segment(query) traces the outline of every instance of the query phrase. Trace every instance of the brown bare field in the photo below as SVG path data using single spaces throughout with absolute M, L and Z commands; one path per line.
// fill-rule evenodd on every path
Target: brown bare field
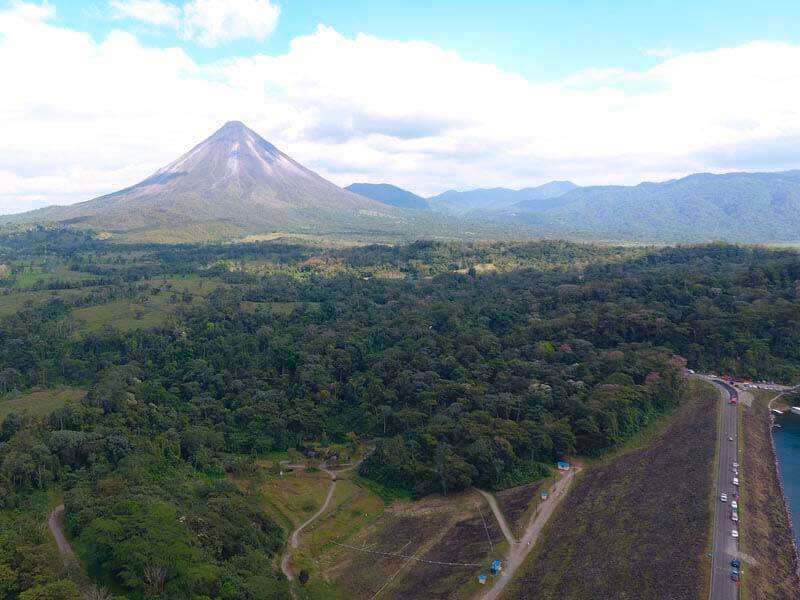
M 313 597 L 360 599 L 369 599 L 379 592 L 379 597 L 389 599 L 452 600 L 469 597 L 477 586 L 477 574 L 488 572 L 490 558 L 504 555 L 505 546 L 502 534 L 488 506 L 479 495 L 469 492 L 445 497 L 433 496 L 414 502 L 400 502 L 378 508 L 375 514 L 362 513 L 371 503 L 364 490 L 354 492 L 345 487 L 339 505 L 308 534 L 309 546 L 298 560 L 299 566 L 306 566 L 313 576 L 308 586 L 317 594 Z M 476 563 L 480 566 L 451 566 L 431 564 L 399 557 L 383 556 L 379 552 L 395 553 L 431 561 L 458 563 Z M 354 482 L 340 482 L 350 486 L 357 487 Z M 345 548 L 337 543 L 361 549 Z
M 544 535 L 506 595 L 508 599 L 679 600 L 695 600 L 704 596 L 708 584 L 706 551 L 711 529 L 710 497 L 712 493 L 717 394 L 707 386 L 692 385 L 687 400 L 663 426 L 652 432 L 646 442 L 585 469 L 545 530 Z
M 533 511 L 540 502 L 540 490 L 549 487 L 552 480 L 548 479 L 504 490 L 494 494 L 500 507 L 517 539 L 521 538 L 521 532 Z
M 780 492 L 779 477 L 774 465 L 770 439 L 770 415 L 765 403 L 775 393 L 757 392 L 753 407 L 743 407 L 744 456 L 741 465 L 744 487 L 742 496 L 741 547 L 747 557 L 742 579 L 745 597 L 751 600 L 787 600 L 796 599 L 800 593 L 800 582 L 793 568 L 793 550 L 788 518 Z

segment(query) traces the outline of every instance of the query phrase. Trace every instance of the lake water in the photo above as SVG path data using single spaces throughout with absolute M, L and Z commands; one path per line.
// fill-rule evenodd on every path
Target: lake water
M 800 416 L 788 413 L 776 418 L 776 422 L 782 426 L 773 430 L 780 468 L 781 476 L 792 516 L 796 541 L 800 547 Z

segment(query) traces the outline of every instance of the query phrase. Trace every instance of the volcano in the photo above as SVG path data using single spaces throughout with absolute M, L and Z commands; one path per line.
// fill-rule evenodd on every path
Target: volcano
M 4 218 L 6 222 L 26 223 L 47 222 L 84 227 L 135 238 L 148 239 L 142 232 L 158 232 L 161 238 L 194 236 L 201 238 L 237 237 L 249 234 L 277 232 L 291 232 L 316 234 L 403 230 L 405 219 L 402 210 L 344 190 L 293 160 L 241 122 L 231 121 L 182 156 L 139 183 L 114 193 L 69 206 L 53 206 Z

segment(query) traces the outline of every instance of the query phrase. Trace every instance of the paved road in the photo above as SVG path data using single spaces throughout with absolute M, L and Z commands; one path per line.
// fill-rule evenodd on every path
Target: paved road
M 719 457 L 717 468 L 716 512 L 714 525 L 712 575 L 710 600 L 737 600 L 739 591 L 738 586 L 731 579 L 731 560 L 738 557 L 738 542 L 731 534 L 733 529 L 738 530 L 738 525 L 731 520 L 731 501 L 737 498 L 737 488 L 732 484 L 733 475 L 732 462 L 739 462 L 739 438 L 737 414 L 738 405 L 730 405 L 730 395 L 734 388 L 719 380 L 709 380 L 719 391 L 722 404 L 720 426 L 718 431 L 719 449 Z M 720 502 L 720 493 L 727 493 L 728 502 Z
M 503 591 L 515 574 L 535 545 L 539 535 L 557 507 L 565 497 L 569 487 L 580 467 L 574 467 L 556 480 L 547 500 L 541 502 L 530 519 L 520 540 L 515 542 L 506 523 L 504 533 L 510 543 L 509 553 L 503 565 L 503 569 L 497 577 L 490 579 L 492 587 L 485 592 L 479 592 L 476 597 L 485 600 L 496 600 L 501 597 Z M 505 519 L 496 502 L 489 501 L 490 506 L 502 529 Z M 492 496 L 481 492 L 488 499 L 495 500 Z

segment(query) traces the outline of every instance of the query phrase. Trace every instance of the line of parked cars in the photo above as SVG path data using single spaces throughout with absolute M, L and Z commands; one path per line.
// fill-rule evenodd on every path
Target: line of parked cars
M 737 528 L 739 521 L 738 504 L 738 495 L 739 477 L 739 462 L 733 462 L 731 466 L 733 474 L 732 483 L 734 487 L 733 497 L 737 499 L 731 499 L 730 505 L 731 511 L 731 519 Z M 741 578 L 741 562 L 737 559 L 732 559 L 731 564 L 732 570 L 730 576 L 734 582 L 739 582 Z M 728 502 L 729 497 L 727 493 L 723 492 L 720 495 L 720 502 Z M 738 541 L 739 532 L 736 527 L 731 530 L 731 536 Z

